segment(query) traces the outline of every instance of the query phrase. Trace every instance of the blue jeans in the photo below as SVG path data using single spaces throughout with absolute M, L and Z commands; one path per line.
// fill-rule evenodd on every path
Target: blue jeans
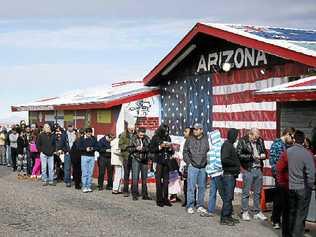
M 225 174 L 222 178 L 222 183 L 223 195 L 222 193 L 223 204 L 221 214 L 221 219 L 228 218 L 232 216 L 233 211 L 233 207 L 232 203 L 234 198 L 234 192 L 236 179 L 234 175 Z
M 71 159 L 69 154 L 65 154 L 64 159 L 64 181 L 66 184 L 71 183 Z
M 249 208 L 249 195 L 251 187 L 253 187 L 254 200 L 253 201 L 254 205 L 253 209 L 256 214 L 260 211 L 260 207 L 261 189 L 262 188 L 263 176 L 261 171 L 260 168 L 253 168 L 249 171 L 245 170 L 242 174 L 243 183 L 242 196 L 242 206 L 241 208 L 242 212 L 247 212 Z
M 141 173 L 142 185 L 142 195 L 143 197 L 147 197 L 148 196 L 147 187 L 148 166 L 146 162 L 145 164 L 141 162 L 140 162 L 135 159 L 133 159 L 132 162 L 132 195 L 135 197 L 137 197 L 139 193 L 138 190 L 139 173 Z
M 12 164 L 11 153 L 11 149 L 9 145 L 7 145 L 6 148 L 6 158 L 7 160 L 6 164 L 11 166 Z
M 52 156 L 48 156 L 42 153 L 40 154 L 41 162 L 41 166 L 42 180 L 43 182 L 47 182 L 51 183 L 53 182 L 54 172 L 54 157 Z M 47 175 L 47 168 L 48 170 L 48 178 Z
M 198 186 L 198 194 L 197 207 L 203 207 L 204 205 L 204 198 L 206 186 L 206 175 L 205 168 L 196 168 L 191 165 L 189 165 L 188 170 L 188 179 L 187 183 L 188 183 L 187 197 L 188 199 L 187 204 L 187 208 L 193 208 L 195 200 L 194 199 L 194 194 L 196 186 L 197 184 Z
M 210 213 L 214 213 L 215 211 L 216 205 L 217 193 L 218 189 L 220 194 L 221 194 L 222 180 L 222 176 L 216 176 L 211 178 L 209 198 L 208 207 L 208 212 Z
M 94 168 L 95 160 L 94 156 L 81 156 L 81 160 L 82 178 L 82 187 L 85 188 L 91 188 L 92 184 L 92 177 Z

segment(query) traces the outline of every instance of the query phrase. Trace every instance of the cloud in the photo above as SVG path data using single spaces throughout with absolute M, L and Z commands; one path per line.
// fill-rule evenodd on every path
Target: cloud
M 130 66 L 128 70 L 121 70 L 120 66 L 115 67 L 102 64 L 36 64 L 32 65 L 4 66 L 0 67 L 1 86 L 2 90 L 1 95 L 0 114 L 0 122 L 10 120 L 11 116 L 15 116 L 16 113 L 10 113 L 10 106 L 23 103 L 31 102 L 43 97 L 54 97 L 75 89 L 80 89 L 105 85 L 110 85 L 114 82 L 129 80 L 141 80 L 144 73 L 144 68 L 135 66 Z M 18 119 L 26 115 L 23 113 Z
M 26 29 L 0 32 L 0 47 L 30 48 L 61 49 L 96 50 L 113 49 L 128 50 L 156 48 L 169 44 L 169 40 L 171 35 L 178 37 L 188 30 L 194 24 L 194 20 L 175 20 L 173 21 L 164 21 L 144 23 L 140 22 L 130 21 L 113 22 L 109 24 L 102 21 L 97 23 L 90 23 L 90 24 L 66 26 L 60 25 L 58 29 L 47 30 L 42 28 L 38 29 Z
M 303 0 L 299 1 L 287 0 L 268 0 L 264 1 L 260 0 L 224 0 L 215 2 L 208 0 L 182 0 L 179 4 L 179 1 L 162 0 L 158 1 L 138 0 L 92 0 L 88 1 L 84 0 L 27 0 L 29 1 L 13 0 L 7 1 L 1 0 L 0 17 L 4 18 L 40 18 L 45 17 L 50 18 L 79 17 L 101 17 L 118 20 L 129 18 L 140 19 L 150 19 L 157 18 L 161 19 L 170 18 L 182 19 L 203 18 L 213 18 L 219 21 L 239 23 L 255 24 L 266 25 L 291 22 L 290 26 L 294 26 L 293 15 L 299 14 L 299 19 L 295 17 L 296 25 L 309 27 L 313 21 L 315 24 L 315 0 Z M 306 15 L 308 12 L 312 13 Z

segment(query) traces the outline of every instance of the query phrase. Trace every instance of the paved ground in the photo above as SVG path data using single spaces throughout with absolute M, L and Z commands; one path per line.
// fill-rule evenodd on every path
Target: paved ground
M 272 230 L 268 222 L 252 221 L 247 223 L 243 222 L 234 227 L 220 226 L 218 217 L 208 218 L 201 218 L 197 214 L 188 215 L 179 203 L 171 207 L 160 208 L 155 206 L 155 201 L 133 201 L 129 198 L 113 195 L 109 191 L 96 192 L 85 194 L 72 188 L 67 188 L 60 184 L 55 187 L 43 187 L 40 182 L 25 180 L 21 181 L 8 169 L 0 166 L 0 236 L 126 236 L 200 236 L 232 236 L 255 237 L 278 236 L 278 232 Z

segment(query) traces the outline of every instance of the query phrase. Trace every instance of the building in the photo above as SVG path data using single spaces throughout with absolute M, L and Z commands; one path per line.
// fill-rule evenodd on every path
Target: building
M 186 125 L 191 125 L 195 122 L 201 122 L 206 130 L 219 129 L 224 138 L 229 128 L 239 128 L 243 136 L 249 129 L 254 127 L 260 129 L 265 145 L 269 149 L 273 140 L 279 135 L 281 127 L 289 124 L 280 125 L 279 107 L 275 99 L 267 100 L 258 100 L 263 93 L 255 93 L 256 91 L 290 82 L 308 76 L 313 73 L 316 66 L 316 31 L 295 29 L 232 25 L 197 23 L 192 29 L 148 74 L 143 80 L 145 85 L 160 87 L 162 112 L 161 117 L 162 121 L 170 126 L 172 135 L 181 136 Z M 268 161 L 265 162 L 264 179 L 265 184 L 273 184 Z M 315 102 L 311 103 L 315 109 Z M 241 183 L 236 184 L 240 187 Z
M 137 125 L 152 130 L 156 129 L 159 124 L 159 113 L 160 109 L 159 90 L 154 87 L 145 87 L 141 81 L 127 81 L 129 82 L 116 83 L 109 87 L 102 87 L 71 91 L 63 95 L 51 98 L 46 98 L 38 100 L 34 102 L 17 105 L 12 106 L 12 111 L 28 111 L 29 115 L 29 123 L 41 126 L 46 122 L 57 123 L 63 127 L 67 127 L 70 123 L 77 128 L 84 128 L 89 127 L 93 128 L 96 136 L 100 136 L 109 133 L 115 135 L 120 134 L 124 129 L 125 123 L 137 123 Z

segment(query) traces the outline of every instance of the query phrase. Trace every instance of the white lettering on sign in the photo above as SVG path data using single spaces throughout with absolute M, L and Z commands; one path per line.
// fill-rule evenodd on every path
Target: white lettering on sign
M 197 72 L 204 71 L 210 71 L 213 66 L 220 66 L 224 63 L 230 63 L 232 66 L 232 68 L 237 68 L 239 69 L 243 67 L 253 66 L 257 66 L 261 64 L 267 64 L 267 60 L 265 52 L 247 48 L 238 48 L 235 50 L 229 50 L 218 52 L 210 53 L 206 56 L 203 54 L 201 54 L 197 68 Z

